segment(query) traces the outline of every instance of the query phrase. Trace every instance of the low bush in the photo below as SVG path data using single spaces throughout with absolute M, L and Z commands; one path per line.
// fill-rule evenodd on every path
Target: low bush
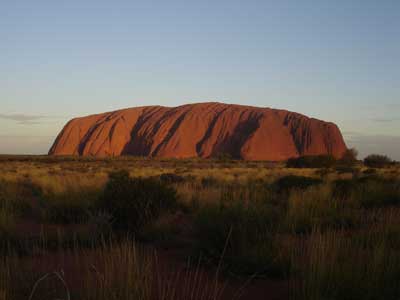
M 388 156 L 375 154 L 371 154 L 364 159 L 364 165 L 371 168 L 383 168 L 388 166 L 392 164 L 392 161 Z
M 301 156 L 296 158 L 292 158 L 287 161 L 286 166 L 288 168 L 329 168 L 333 167 L 336 163 L 337 162 L 335 158 L 331 155 L 310 155 L 308 156 Z
M 41 216 L 44 220 L 52 223 L 61 224 L 79 223 L 86 222 L 88 219 L 92 210 L 93 210 L 99 196 L 99 190 L 87 188 L 86 189 L 72 190 L 60 193 L 50 193 L 44 194 L 40 200 L 40 204 Z
M 176 207 L 177 203 L 176 191 L 173 188 L 158 180 L 150 178 L 130 178 L 128 171 L 118 171 L 109 174 L 109 180 L 99 201 L 99 209 L 109 213 L 113 219 L 113 227 L 118 230 L 136 231 L 141 227 L 153 221 L 159 215 L 162 210 L 168 210 Z
M 288 175 L 280 178 L 273 183 L 273 187 L 279 192 L 289 192 L 294 189 L 301 190 L 307 189 L 308 188 L 312 186 L 321 184 L 323 181 L 320 179 L 309 177 L 292 175 Z
M 343 154 L 341 158 L 338 160 L 338 164 L 342 166 L 352 167 L 356 165 L 357 164 L 357 160 L 358 152 L 355 148 L 350 148 L 352 149 L 347 149 Z

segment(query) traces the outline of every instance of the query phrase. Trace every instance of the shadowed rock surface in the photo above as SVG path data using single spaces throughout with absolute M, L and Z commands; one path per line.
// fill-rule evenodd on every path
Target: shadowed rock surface
M 123 155 L 182 158 L 198 157 L 207 158 L 223 154 L 228 154 L 235 158 L 240 158 L 248 160 L 269 160 L 278 161 L 301 155 L 331 154 L 339 158 L 347 148 L 340 131 L 335 124 L 307 117 L 303 115 L 283 110 L 217 103 L 200 103 L 173 107 L 152 106 L 131 108 L 73 119 L 67 123 L 56 139 L 49 152 L 50 155 L 118 156 Z

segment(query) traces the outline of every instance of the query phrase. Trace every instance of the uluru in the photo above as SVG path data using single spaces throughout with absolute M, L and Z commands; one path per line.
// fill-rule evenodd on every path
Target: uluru
M 169 158 L 190 158 L 194 157 L 209 158 L 224 154 L 235 158 L 247 160 L 264 160 L 279 161 L 304 155 L 330 154 L 338 158 L 345 152 L 346 146 L 339 128 L 333 123 L 311 118 L 298 113 L 277 109 L 211 102 L 184 105 L 175 107 L 151 106 L 136 107 L 71 119 L 64 127 L 57 137 L 49 152 L 50 155 L 68 155 L 95 156 L 99 157 L 127 155 Z

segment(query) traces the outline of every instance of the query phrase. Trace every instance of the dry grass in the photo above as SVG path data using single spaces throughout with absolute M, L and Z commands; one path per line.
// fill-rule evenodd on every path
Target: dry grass
M 331 231 L 325 232 L 315 231 L 301 242 L 302 246 L 293 249 L 293 272 L 298 275 L 293 278 L 292 295 L 294 299 L 378 299 L 398 299 L 400 292 L 399 284 L 400 266 L 399 244 L 390 244 L 388 237 L 382 228 L 370 227 L 369 230 L 376 233 L 363 235 L 356 232 L 350 235 L 343 231 Z
M 193 267 L 188 265 L 185 269 L 173 268 L 161 265 L 154 250 L 137 246 L 135 242 L 130 239 L 116 243 L 109 241 L 93 249 L 86 249 L 76 248 L 66 251 L 61 251 L 56 254 L 47 254 L 27 260 L 12 256 L 0 260 L 0 300 L 37 299 L 70 299 L 93 300 L 127 300 L 133 299 L 146 300 L 150 299 L 171 300 L 175 299 L 210 300 L 220 300 L 224 289 L 224 282 L 217 279 L 217 273 L 213 277 L 205 276 L 199 265 Z
M 42 157 L 18 160 L 0 159 L 0 235 L 3 241 L 19 241 L 16 245 L 24 250 L 9 248 L 0 260 L 0 300 L 28 299 L 35 283 L 49 273 L 38 285 L 32 299 L 66 298 L 64 280 L 72 299 L 145 299 L 220 299 L 225 286 L 203 272 L 202 266 L 181 268 L 170 271 L 150 248 L 143 249 L 130 239 L 102 242 L 103 227 L 108 221 L 95 211 L 95 203 L 103 192 L 110 171 L 125 169 L 134 177 L 157 177 L 162 174 L 174 173 L 183 178 L 182 182 L 171 183 L 177 192 L 181 210 L 178 215 L 184 216 L 184 223 L 171 217 L 165 225 L 152 227 L 147 241 L 162 235 L 173 248 L 175 240 L 185 240 L 186 254 L 193 254 L 193 249 L 201 249 L 208 262 L 219 268 L 216 275 L 221 276 L 234 273 L 245 281 L 255 275 L 271 276 L 279 274 L 292 282 L 291 293 L 294 299 L 398 299 L 400 295 L 399 283 L 400 273 L 400 189 L 396 184 L 400 179 L 400 169 L 396 167 L 365 172 L 365 167 L 352 173 L 341 170 L 291 169 L 263 162 L 244 162 L 188 160 L 148 160 L 129 158 L 103 160 L 66 158 L 58 159 Z M 80 236 L 59 231 L 58 236 L 44 234 L 26 246 L 16 227 L 25 219 L 45 225 L 49 223 L 75 223 L 89 229 Z M 325 183 L 300 190 L 292 190 L 287 193 L 280 192 L 274 185 L 277 179 L 288 175 L 304 176 L 322 179 Z M 336 184 L 337 179 L 347 179 L 351 188 L 348 193 L 338 196 Z M 361 181 L 366 176 L 390 179 L 389 181 Z M 189 224 L 185 230 L 174 230 Z

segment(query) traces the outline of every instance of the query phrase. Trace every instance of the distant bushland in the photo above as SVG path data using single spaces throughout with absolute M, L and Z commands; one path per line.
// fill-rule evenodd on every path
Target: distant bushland
M 306 156 L 301 156 L 296 158 L 292 158 L 287 161 L 286 166 L 286 167 L 291 168 L 330 168 L 334 166 L 337 162 L 337 161 L 334 156 L 330 155 L 310 155 Z
M 289 159 L 286 164 L 286 167 L 291 168 L 324 168 L 341 167 L 345 167 L 349 168 L 353 167 L 357 164 L 357 160 L 358 152 L 355 148 L 350 148 L 345 151 L 339 159 L 335 158 L 334 156 L 329 154 L 323 155 L 309 155 L 292 158 Z

